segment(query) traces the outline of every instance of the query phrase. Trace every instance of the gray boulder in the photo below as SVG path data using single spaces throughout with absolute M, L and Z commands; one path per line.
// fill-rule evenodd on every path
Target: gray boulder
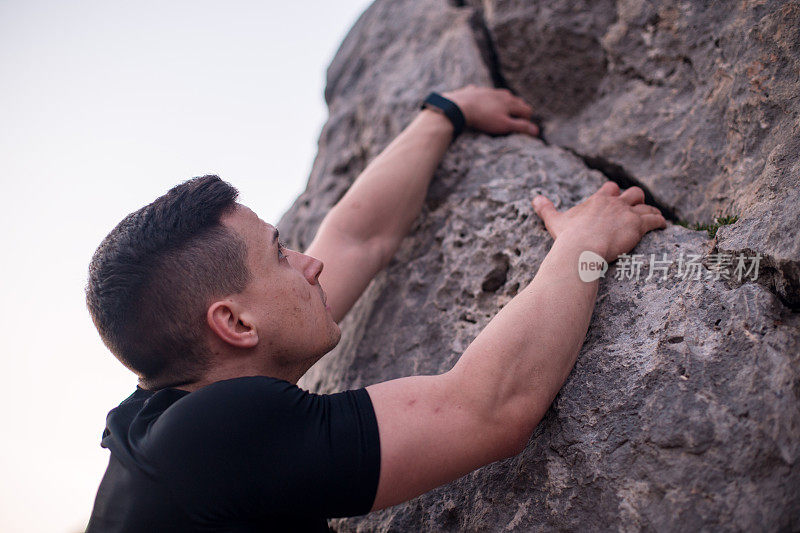
M 531 280 L 552 242 L 529 202 L 540 191 L 565 208 L 580 202 L 607 179 L 646 186 L 650 199 L 677 218 L 709 216 L 732 208 L 741 219 L 720 229 L 716 238 L 675 225 L 647 235 L 626 260 L 616 262 L 602 281 L 593 320 L 575 368 L 522 455 L 487 466 L 405 504 L 361 517 L 332 521 L 339 531 L 798 530 L 800 526 L 800 297 L 797 174 L 796 108 L 789 105 L 799 79 L 769 62 L 761 84 L 771 95 L 758 98 L 749 92 L 748 70 L 730 55 L 751 59 L 772 51 L 784 67 L 798 64 L 797 26 L 787 27 L 796 6 L 792 3 L 701 7 L 686 3 L 670 11 L 668 3 L 606 2 L 576 4 L 487 1 L 471 6 L 431 0 L 378 0 L 358 19 L 329 68 L 326 96 L 330 112 L 307 188 L 277 225 L 292 247 L 307 247 L 321 220 L 366 165 L 409 123 L 425 93 L 469 84 L 507 85 L 536 104 L 545 126 L 545 142 L 518 135 L 495 137 L 467 131 L 452 145 L 435 176 L 420 217 L 388 268 L 379 274 L 344 321 L 342 343 L 307 373 L 300 385 L 315 391 L 330 392 L 409 375 L 447 371 L 495 313 Z M 724 279 L 720 257 L 751 259 L 757 252 L 762 255 L 758 278 Z M 730 60 L 730 76 L 697 74 L 712 72 Z M 632 267 L 638 258 L 643 264 L 638 280 Z M 650 269 L 650 259 L 668 261 Z M 775 110 L 787 107 L 788 119 Z

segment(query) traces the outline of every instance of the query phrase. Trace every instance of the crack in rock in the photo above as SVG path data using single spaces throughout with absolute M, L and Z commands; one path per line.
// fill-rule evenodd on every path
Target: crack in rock
M 645 197 L 645 203 L 653 206 L 659 209 L 665 218 L 673 223 L 677 223 L 678 219 L 672 207 L 664 204 L 656 199 L 648 187 L 629 173 L 620 165 L 599 156 L 589 156 L 578 152 L 568 147 L 561 147 L 579 157 L 589 168 L 599 171 L 608 179 L 616 183 L 623 189 L 636 186 L 643 190 Z
M 622 188 L 636 186 L 642 189 L 645 195 L 645 203 L 657 207 L 662 213 L 666 219 L 674 223 L 679 222 L 673 207 L 657 200 L 650 189 L 624 169 L 621 165 L 598 156 L 591 156 L 580 153 L 570 147 L 557 144 L 555 145 L 572 153 L 581 159 L 588 168 L 601 172 L 607 179 L 616 183 Z M 481 53 L 481 58 L 491 74 L 494 86 L 498 88 L 510 88 L 502 73 L 497 51 L 480 5 L 472 6 L 473 13 L 469 21 L 476 44 Z M 539 126 L 541 140 L 547 145 L 551 144 L 546 138 L 544 130 L 544 120 L 535 114 L 532 119 Z M 465 1 L 455 1 L 450 4 L 459 7 L 465 7 Z
M 488 28 L 481 8 L 475 8 L 472 15 L 469 20 L 469 25 L 472 30 L 476 45 L 480 52 L 484 63 L 491 75 L 494 87 L 510 89 L 508 84 L 500 69 L 500 64 L 493 38 Z
M 732 278 L 728 282 L 733 286 L 740 286 L 748 281 L 752 281 L 763 287 L 771 293 L 778 297 L 781 303 L 794 313 L 800 313 L 800 262 L 788 260 L 782 260 L 772 255 L 746 248 L 732 249 L 721 247 L 715 242 L 712 254 L 728 254 L 736 258 L 741 254 L 752 259 L 758 253 L 760 257 L 758 276 L 755 280 L 745 279 L 739 281 Z

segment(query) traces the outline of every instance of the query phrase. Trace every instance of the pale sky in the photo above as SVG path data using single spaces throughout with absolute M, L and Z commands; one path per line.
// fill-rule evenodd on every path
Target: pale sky
M 183 1 L 156 2 L 0 0 L 0 167 L 2 199 L 0 242 L 3 305 L 0 311 L 0 360 L 2 433 L 0 439 L 0 531 L 81 531 L 85 526 L 109 453 L 98 445 L 107 412 L 135 390 L 136 380 L 103 346 L 85 308 L 84 293 L 88 263 L 95 248 L 120 219 L 189 177 L 215 172 L 241 190 L 240 200 L 274 224 L 305 186 L 327 111 L 322 97 L 325 69 L 345 35 L 369 0 L 217 2 Z

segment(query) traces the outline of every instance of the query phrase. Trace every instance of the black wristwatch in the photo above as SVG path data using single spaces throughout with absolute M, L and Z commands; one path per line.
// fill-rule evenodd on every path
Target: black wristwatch
M 453 142 L 464 129 L 466 122 L 465 118 L 461 110 L 455 103 L 435 92 L 431 92 L 421 104 L 420 109 L 424 109 L 430 107 L 440 111 L 450 120 L 454 127 Z

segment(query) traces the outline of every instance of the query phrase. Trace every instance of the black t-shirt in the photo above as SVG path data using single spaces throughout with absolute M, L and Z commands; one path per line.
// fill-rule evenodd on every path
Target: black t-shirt
M 217 382 L 193 392 L 167 388 L 155 392 L 139 389 L 109 413 L 101 445 L 111 450 L 109 464 L 99 488 L 88 528 L 88 532 L 125 531 L 329 531 L 325 518 L 365 514 L 370 510 L 376 495 L 380 464 L 378 427 L 370 398 L 365 388 L 323 396 L 310 393 L 286 381 L 268 377 L 245 377 Z

